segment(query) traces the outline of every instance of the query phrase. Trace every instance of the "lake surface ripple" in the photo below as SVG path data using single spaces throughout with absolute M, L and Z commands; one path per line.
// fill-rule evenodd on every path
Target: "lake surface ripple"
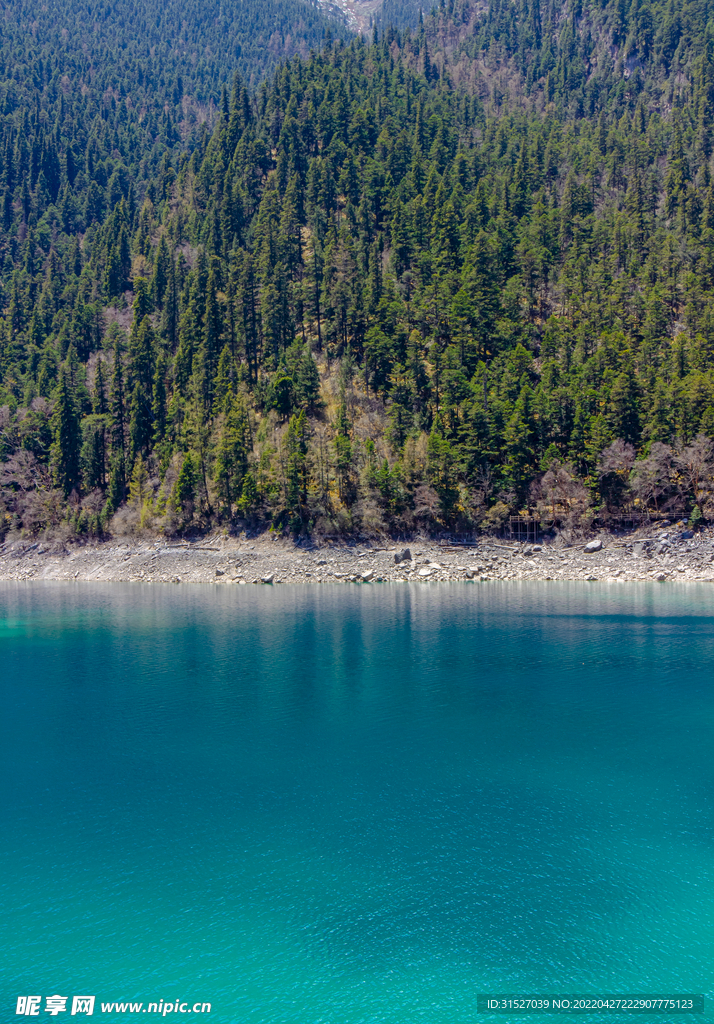
M 549 584 L 249 588 L 6 584 L 0 587 L 0 908 L 0 1005 L 10 1021 L 19 994 L 96 993 L 98 1000 L 208 1000 L 219 1023 L 444 1024 L 476 1020 L 477 992 L 703 992 L 714 997 L 714 589 L 708 587 Z

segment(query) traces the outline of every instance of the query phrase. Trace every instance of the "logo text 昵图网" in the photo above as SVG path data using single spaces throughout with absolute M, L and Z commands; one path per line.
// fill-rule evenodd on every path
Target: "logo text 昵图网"
M 210 1014 L 212 1007 L 211 1002 L 180 1000 L 153 1000 L 148 1002 L 110 1001 L 99 1001 L 96 996 L 79 995 L 71 997 L 55 994 L 49 996 L 31 995 L 17 997 L 16 1015 L 32 1017 L 47 1013 L 54 1017 L 69 1012 L 71 1016 L 80 1015 L 93 1016 L 95 1012 L 119 1014 L 128 1013 L 144 1013 L 157 1014 L 164 1017 L 174 1013 L 184 1014 L 189 1013 Z M 45 1005 L 42 1007 L 43 997 Z

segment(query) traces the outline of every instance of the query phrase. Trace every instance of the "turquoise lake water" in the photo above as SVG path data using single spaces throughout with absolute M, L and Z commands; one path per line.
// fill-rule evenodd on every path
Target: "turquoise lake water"
M 41 1019 L 63 1021 L 44 1012 L 45 995 L 95 994 L 99 1001 L 210 1001 L 212 1021 L 246 1024 L 444 1024 L 502 1019 L 476 1013 L 476 993 L 705 993 L 711 1013 L 688 1019 L 714 1021 L 714 591 L 711 587 L 487 584 L 241 588 L 5 584 L 0 590 L 0 1015 L 14 1021 L 17 997 L 42 993 Z

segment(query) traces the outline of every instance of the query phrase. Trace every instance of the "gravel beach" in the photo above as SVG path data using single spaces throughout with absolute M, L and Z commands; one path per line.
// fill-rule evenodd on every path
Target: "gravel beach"
M 163 539 L 109 541 L 65 546 L 56 542 L 9 541 L 0 547 L 0 581 L 59 580 L 232 585 L 409 582 L 485 582 L 493 580 L 706 581 L 714 582 L 714 528 L 693 535 L 682 523 L 669 529 L 645 530 L 619 537 L 604 532 L 593 540 L 566 544 L 561 537 L 534 545 L 483 538 L 472 545 L 422 540 L 396 544 L 314 545 L 266 536 L 241 539 L 223 536 L 171 543 Z

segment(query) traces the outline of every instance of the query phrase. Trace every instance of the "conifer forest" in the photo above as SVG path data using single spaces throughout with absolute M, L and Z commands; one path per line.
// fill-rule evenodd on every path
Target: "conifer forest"
M 50 0 L 40 9 L 24 0 L 5 0 L 0 32 L 0 534 L 76 538 L 147 532 L 190 534 L 221 528 L 331 537 L 496 532 L 514 515 L 561 527 L 649 515 L 714 520 L 714 2 L 707 0 L 443 0 L 431 11 L 387 1 L 367 33 L 354 35 L 340 10 L 300 0 L 158 4 L 153 0 Z

